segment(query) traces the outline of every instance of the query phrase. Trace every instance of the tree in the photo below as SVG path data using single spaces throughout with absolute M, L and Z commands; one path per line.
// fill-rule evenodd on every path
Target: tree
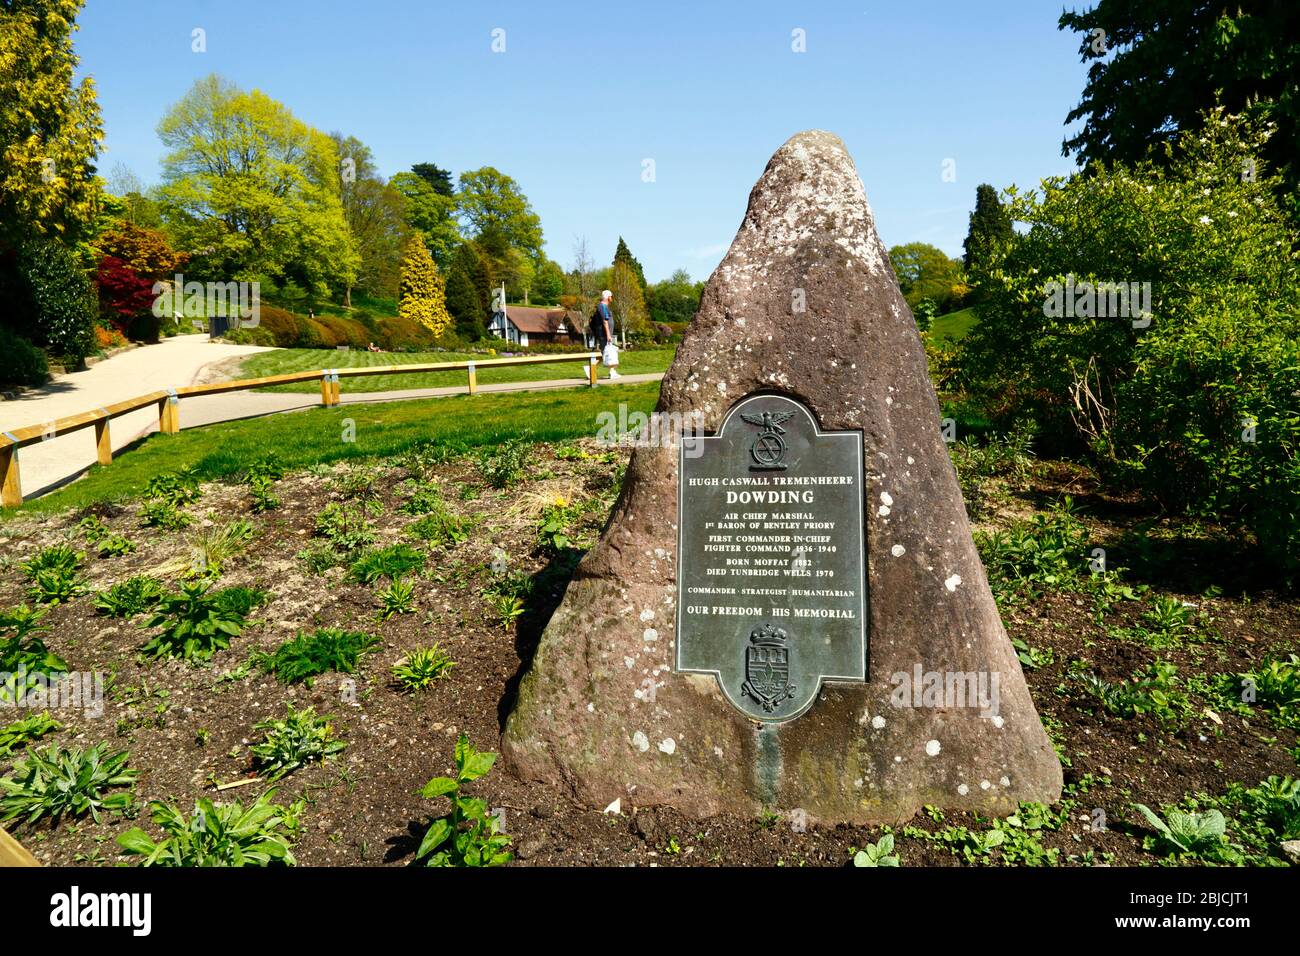
M 916 309 L 923 299 L 933 299 L 940 310 L 946 312 L 958 306 L 968 291 L 961 274 L 961 264 L 930 244 L 917 242 L 896 246 L 888 251 L 902 292 L 910 307 Z
M 564 290 L 564 275 L 562 267 L 557 263 L 549 258 L 543 257 L 543 261 L 534 281 L 538 300 L 548 304 L 554 304 L 559 302 Z
M 639 280 L 633 268 L 624 260 L 613 264 L 609 288 L 613 295 L 612 310 L 614 314 L 616 329 L 621 330 L 625 338 L 637 341 L 642 341 L 650 337 L 649 317 Z
M 504 263 L 508 249 L 516 249 L 533 259 L 540 255 L 543 240 L 540 220 L 515 180 L 491 167 L 461 173 L 457 197 L 459 214 L 475 240 L 489 257 L 499 263 Z
M 171 248 L 165 235 L 159 231 L 140 227 L 124 220 L 119 220 L 108 230 L 96 237 L 91 246 L 98 258 L 110 257 L 117 259 L 139 276 L 151 282 L 171 278 L 177 269 L 181 268 L 188 259 L 187 254 L 178 252 Z
M 100 188 L 93 163 L 103 136 L 101 112 L 96 98 L 94 81 L 87 77 L 73 87 L 73 73 L 78 60 L 73 51 L 72 34 L 83 0 L 3 0 L 0 4 L 0 249 L 16 247 L 32 237 L 56 236 L 73 243 L 88 236 L 100 202 Z
M 1277 169 L 1284 171 L 1289 190 L 1296 190 L 1300 169 L 1282 167 L 1300 153 L 1300 5 L 1274 0 L 1239 0 L 1229 5 L 1180 0 L 1152 4 L 1133 0 L 1101 0 L 1088 10 L 1062 13 L 1058 28 L 1083 34 L 1080 45 L 1081 59 L 1092 62 L 1080 103 L 1067 115 L 1066 124 L 1084 119 L 1083 129 L 1063 143 L 1063 155 L 1078 154 L 1080 161 L 1136 162 L 1154 145 L 1171 144 L 1182 130 L 1199 130 L 1205 111 L 1221 104 L 1227 111 L 1275 123 L 1278 130 L 1263 155 Z
M 407 236 L 406 205 L 404 197 L 379 176 L 370 149 L 354 137 L 335 133 L 330 136 L 335 142 L 341 165 L 341 197 L 343 212 L 358 254 L 359 261 L 356 277 L 357 288 L 373 295 L 396 296 L 402 253 Z M 345 290 L 344 304 L 351 306 L 351 286 Z
M 133 225 L 151 229 L 161 229 L 163 225 L 161 210 L 157 202 L 149 196 L 144 186 L 136 175 L 122 163 L 117 162 L 106 182 L 108 196 L 116 199 L 121 205 L 119 218 Z
M 422 177 L 413 172 L 400 172 L 391 177 L 390 184 L 405 200 L 405 221 L 409 228 L 419 232 L 436 262 L 443 268 L 450 266 L 451 256 L 462 239 L 455 217 L 456 203 L 454 198 L 441 194 Z
M 445 283 L 420 235 L 412 235 L 408 242 L 402 264 L 398 313 L 399 317 L 412 320 L 427 328 L 436 335 L 441 335 L 451 324 L 451 317 L 448 312 L 445 300 Z
M 454 186 L 450 171 L 443 169 L 432 163 L 418 163 L 411 167 L 412 172 L 423 180 L 440 195 L 450 198 L 454 196 Z
M 647 286 L 642 266 L 631 253 L 622 236 L 620 235 L 613 260 L 614 264 L 622 263 L 628 266 L 636 276 L 640 287 L 643 293 Z
M 214 74 L 198 81 L 162 119 L 157 132 L 170 151 L 163 160 L 163 184 L 158 193 L 169 229 L 185 249 L 193 250 L 198 271 L 223 281 L 264 279 L 302 285 L 312 297 L 329 295 L 331 286 L 344 290 L 356 282 L 358 259 L 342 208 L 339 158 L 333 140 L 297 119 L 287 108 L 259 91 L 246 92 Z
M 964 243 L 964 265 L 967 270 L 983 265 L 994 250 L 1010 241 L 1013 231 L 1011 219 L 1000 202 L 993 186 L 986 184 L 977 186 L 975 207 L 969 218 L 968 234 Z
M 487 310 L 480 292 L 476 287 L 465 257 L 458 251 L 447 280 L 446 297 L 446 307 L 453 320 L 457 334 L 468 341 L 475 341 L 486 336 L 485 318 Z
M 693 283 L 686 270 L 678 269 L 667 279 L 649 286 L 646 293 L 646 301 L 651 321 L 658 323 L 685 323 L 691 320 L 698 309 L 704 283 Z

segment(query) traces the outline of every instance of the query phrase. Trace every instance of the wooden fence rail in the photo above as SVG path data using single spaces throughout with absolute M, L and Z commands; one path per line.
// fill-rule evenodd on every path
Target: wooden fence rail
M 478 370 L 510 366 L 580 362 L 586 362 L 588 385 L 596 386 L 599 353 L 586 352 L 520 357 L 492 360 L 324 369 L 160 390 L 90 411 L 44 423 L 0 433 L 0 506 L 15 507 L 23 503 L 19 466 L 19 449 L 94 426 L 98 464 L 109 465 L 113 459 L 110 431 L 110 420 L 152 405 L 157 405 L 159 432 L 170 434 L 180 432 L 180 399 L 299 382 L 320 381 L 322 407 L 331 407 L 340 404 L 340 378 L 389 375 L 460 370 L 467 372 L 467 394 L 474 395 L 478 389 L 477 374 Z

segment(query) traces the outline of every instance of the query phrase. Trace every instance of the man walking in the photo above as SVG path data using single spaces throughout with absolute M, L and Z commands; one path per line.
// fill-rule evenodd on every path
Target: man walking
M 619 361 L 618 350 L 613 337 L 614 319 L 610 305 L 613 293 L 609 290 L 603 290 L 593 318 L 596 345 L 601 351 L 601 361 L 609 370 L 609 378 L 615 380 L 621 377 L 617 371 Z

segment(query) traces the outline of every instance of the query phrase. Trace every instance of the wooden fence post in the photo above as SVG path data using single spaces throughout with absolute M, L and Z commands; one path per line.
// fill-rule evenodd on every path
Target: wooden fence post
M 40 865 L 36 859 L 15 839 L 2 827 L 0 827 L 0 867 L 36 867 Z
M 2 483 L 0 487 L 0 503 L 5 507 L 17 507 L 23 503 L 20 478 L 18 446 L 14 444 L 0 447 L 0 479 Z
M 337 370 L 333 370 L 331 376 L 331 387 L 332 405 L 337 406 L 341 404 L 341 394 L 340 377 Z
M 177 434 L 180 430 L 179 407 L 179 398 L 174 388 L 167 388 L 168 397 L 163 400 L 160 418 L 160 431 L 169 434 Z
M 589 361 L 588 377 L 590 386 L 595 387 L 597 383 L 597 377 L 598 369 L 597 358 L 593 356 Z
M 468 394 L 472 395 L 476 394 L 477 390 L 476 372 L 475 363 L 471 361 L 467 363 L 468 381 Z
M 98 409 L 104 414 L 104 418 L 95 422 L 95 437 L 98 463 L 102 465 L 111 464 L 113 459 L 112 451 L 109 414 L 105 408 Z

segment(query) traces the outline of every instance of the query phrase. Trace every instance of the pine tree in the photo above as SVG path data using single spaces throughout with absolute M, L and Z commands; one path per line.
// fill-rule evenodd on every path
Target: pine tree
M 613 265 L 623 264 L 630 268 L 637 280 L 640 290 L 644 295 L 647 285 L 642 266 L 631 253 L 629 248 L 620 235 L 613 261 Z
M 457 334 L 470 342 L 485 337 L 486 331 L 484 320 L 485 310 L 479 290 L 476 289 L 467 264 L 467 257 L 457 255 L 447 281 L 446 296 L 446 307 L 453 319 Z
M 401 269 L 400 294 L 398 313 L 400 317 L 410 319 L 429 329 L 436 335 L 441 335 L 452 323 L 445 299 L 445 282 L 421 236 L 417 233 L 412 236 L 406 248 Z
M 987 184 L 982 184 L 977 187 L 975 207 L 969 218 L 969 229 L 964 245 L 964 263 L 968 272 L 977 267 L 985 264 L 990 253 L 998 243 L 1009 241 L 1013 234 L 1012 224 L 1008 213 L 999 200 L 995 188 Z

